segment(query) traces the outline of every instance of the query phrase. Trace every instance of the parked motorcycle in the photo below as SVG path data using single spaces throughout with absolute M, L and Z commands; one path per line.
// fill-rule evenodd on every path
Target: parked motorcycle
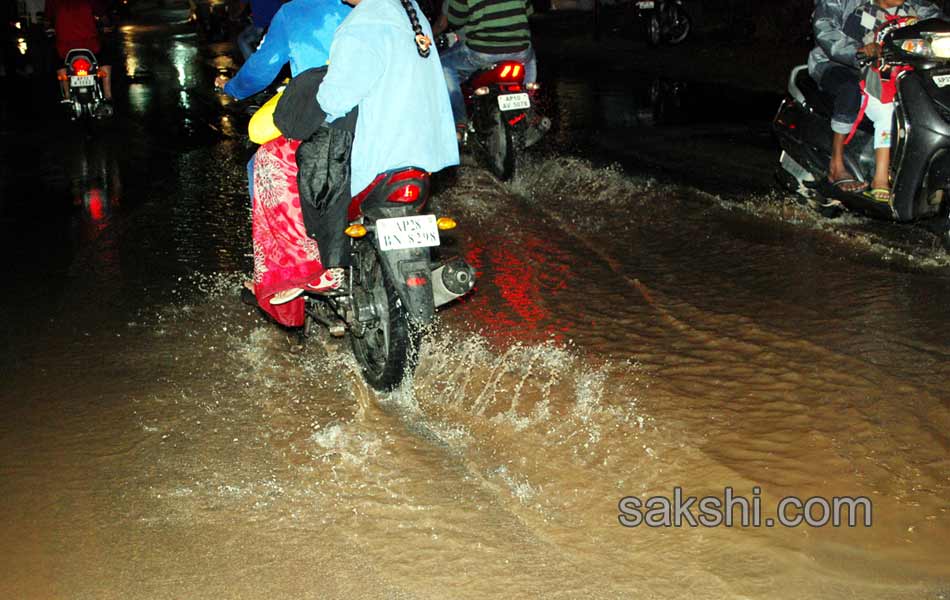
M 383 391 L 393 390 L 415 367 L 417 352 L 425 326 L 432 321 L 437 308 L 470 292 L 475 284 L 475 270 L 460 258 L 434 265 L 430 249 L 441 245 L 440 232 L 455 228 L 455 221 L 446 217 L 438 218 L 424 210 L 429 197 L 429 174 L 421 169 L 410 167 L 382 173 L 362 192 L 351 200 L 348 211 L 349 226 L 346 230 L 350 245 L 351 262 L 345 284 L 338 290 L 308 295 L 306 301 L 307 322 L 303 333 L 308 336 L 316 323 L 327 327 L 333 336 L 341 337 L 349 333 L 354 353 L 366 380 L 373 388 Z
M 845 208 L 875 217 L 903 222 L 924 221 L 940 236 L 945 246 L 950 249 L 950 120 L 950 22 L 936 18 L 900 28 L 892 26 L 883 31 L 881 64 L 887 67 L 911 67 L 898 76 L 892 151 L 892 198 L 886 203 L 875 201 L 861 193 L 849 193 L 834 187 L 827 179 L 827 167 L 830 162 L 832 135 L 829 125 L 833 99 L 822 92 L 803 66 L 796 67 L 791 73 L 788 91 L 773 122 L 773 128 L 781 147 L 779 178 L 788 188 L 813 203 L 827 216 L 833 216 Z M 845 165 L 859 180 L 870 182 L 874 172 L 873 125 L 864 119 L 845 151 Z
M 535 112 L 540 86 L 537 82 L 525 83 L 525 66 L 519 62 L 506 60 L 473 74 L 461 87 L 469 119 L 463 140 L 464 145 L 472 143 L 491 171 L 501 180 L 509 180 L 514 176 L 520 157 L 526 149 L 537 143 L 550 128 L 551 121 Z M 461 43 L 457 35 L 451 32 L 441 35 L 437 43 L 441 50 L 455 43 Z
M 653 46 L 658 46 L 662 44 L 676 45 L 685 40 L 691 31 L 692 23 L 691 18 L 687 11 L 683 0 L 635 0 L 635 5 L 638 16 L 645 25 L 647 41 Z
M 67 54 L 65 61 L 66 75 L 61 76 L 67 83 L 69 91 L 69 98 L 63 98 L 73 120 L 81 118 L 100 118 L 112 115 L 112 106 L 105 100 L 101 78 L 102 74 L 98 69 L 98 64 L 94 53 L 87 49 L 72 49 Z

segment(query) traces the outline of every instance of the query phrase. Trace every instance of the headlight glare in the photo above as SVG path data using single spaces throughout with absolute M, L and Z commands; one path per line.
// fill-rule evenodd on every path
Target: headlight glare
M 950 35 L 938 35 L 933 38 L 931 42 L 931 48 L 934 56 L 938 58 L 950 58 Z

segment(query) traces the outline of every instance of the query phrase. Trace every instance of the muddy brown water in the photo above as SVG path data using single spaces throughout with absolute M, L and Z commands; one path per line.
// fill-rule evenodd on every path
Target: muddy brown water
M 346 342 L 319 333 L 304 344 L 239 303 L 235 293 L 249 266 L 242 146 L 220 118 L 212 131 L 197 117 L 154 145 L 106 133 L 94 148 L 82 145 L 65 164 L 41 167 L 53 182 L 4 214 L 32 224 L 34 212 L 60 201 L 73 208 L 48 243 L 60 249 L 28 268 L 30 235 L 8 227 L 16 258 L 4 309 L 0 394 L 0 596 L 7 598 L 931 598 L 950 598 L 950 395 L 945 389 L 950 371 L 950 261 L 925 238 L 851 218 L 829 223 L 780 195 L 722 197 L 558 155 L 532 160 L 513 184 L 501 185 L 468 158 L 451 185 L 441 185 L 432 206 L 462 223 L 445 245 L 477 266 L 481 277 L 473 296 L 447 309 L 425 342 L 416 375 L 396 393 L 380 395 L 365 386 Z M 871 527 L 620 527 L 618 501 L 625 496 L 671 496 L 678 486 L 686 495 L 723 497 L 726 486 L 750 498 L 756 488 L 767 518 L 782 497 L 868 497 L 874 507 Z M 180 85 L 150 100 L 147 77 L 129 85 L 129 128 L 147 138 L 175 120 L 156 109 L 169 103 L 192 115 L 206 64 L 193 64 L 187 42 L 157 47 L 132 28 L 125 38 L 140 71 Z
M 785 202 L 751 212 L 692 190 L 665 187 L 564 159 L 536 164 L 508 188 L 471 164 L 435 204 L 463 222 L 453 245 L 482 271 L 477 293 L 447 311 L 425 345 L 415 378 L 396 394 L 378 395 L 364 386 L 346 343 L 319 335 L 303 346 L 236 301 L 241 270 L 193 275 L 173 284 L 172 301 L 127 308 L 121 278 L 71 278 L 66 295 L 85 299 L 66 306 L 7 355 L 2 399 L 4 596 L 25 598 L 366 597 L 940 598 L 947 592 L 947 346 L 946 269 L 912 257 L 895 264 L 876 253 L 875 244 L 823 231 Z M 866 496 L 874 502 L 870 528 L 622 528 L 616 503 L 624 496 L 671 495 L 678 485 L 688 494 L 722 496 L 727 485 L 748 496 L 757 485 L 767 514 L 783 496 Z M 92 296 L 107 306 L 126 306 L 121 314 L 92 310 Z M 82 260 L 110 261 L 106 244 Z M 247 225 L 234 211 L 235 233 Z

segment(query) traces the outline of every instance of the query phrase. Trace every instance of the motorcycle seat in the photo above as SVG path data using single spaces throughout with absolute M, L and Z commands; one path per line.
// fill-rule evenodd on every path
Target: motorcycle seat
M 88 59 L 94 67 L 98 67 L 98 63 L 94 53 L 91 50 L 83 48 L 75 48 L 68 51 L 63 64 L 69 65 L 77 56 L 82 56 Z

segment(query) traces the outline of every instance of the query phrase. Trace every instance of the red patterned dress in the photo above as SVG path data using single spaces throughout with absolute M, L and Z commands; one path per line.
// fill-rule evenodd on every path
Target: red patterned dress
M 319 279 L 325 269 L 321 262 L 317 243 L 306 234 L 301 207 L 297 181 L 296 151 L 300 143 L 281 136 L 261 146 L 254 158 L 252 231 L 254 254 L 254 290 L 259 306 L 283 326 L 295 327 L 304 325 L 304 300 L 301 296 L 285 304 L 273 305 L 269 301 L 278 292 L 291 288 L 303 288 Z

